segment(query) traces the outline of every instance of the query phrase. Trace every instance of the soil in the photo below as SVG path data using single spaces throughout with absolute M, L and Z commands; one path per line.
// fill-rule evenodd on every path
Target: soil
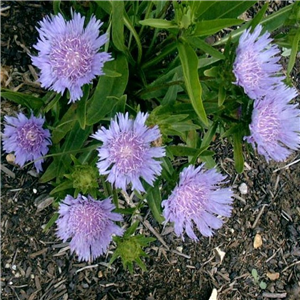
M 39 184 L 35 173 L 29 168 L 21 169 L 8 163 L 6 154 L 2 152 L 1 161 L 2 189 L 1 208 L 1 299 L 62 300 L 91 299 L 108 300 L 112 299 L 171 300 L 208 300 L 215 288 L 218 292 L 218 300 L 283 299 L 300 300 L 300 152 L 295 152 L 285 163 L 273 163 L 267 164 L 263 158 L 252 153 L 245 154 L 245 171 L 241 174 L 235 174 L 232 149 L 226 141 L 219 141 L 213 145 L 219 168 L 223 174 L 227 174 L 235 194 L 233 214 L 212 238 L 201 237 L 197 244 L 186 238 L 184 242 L 175 236 L 170 227 L 162 227 L 151 218 L 151 214 L 146 214 L 138 230 L 148 236 L 153 236 L 150 227 L 163 239 L 164 243 L 158 240 L 145 250 L 149 256 L 144 259 L 148 271 L 144 272 L 137 266 L 132 274 L 124 270 L 119 259 L 110 268 L 108 265 L 114 245 L 112 245 L 106 256 L 102 256 L 92 263 L 79 263 L 74 255 L 70 254 L 67 243 L 63 243 L 56 237 L 54 228 L 48 231 L 43 230 L 55 211 L 52 205 L 40 207 L 49 197 L 50 186 Z M 27 52 L 36 41 L 34 26 L 43 16 L 51 11 L 52 6 L 48 1 L 41 2 L 3 1 L 1 9 L 10 6 L 10 8 L 2 12 L 2 39 L 1 62 L 7 73 L 6 84 L 8 79 L 13 79 L 5 86 L 27 92 L 44 93 L 34 82 L 34 69 L 28 67 L 29 63 Z M 4 115 L 21 109 L 13 104 L 3 100 L 1 111 L 1 120 Z M 300 68 L 297 64 L 294 71 L 296 83 Z M 239 192 L 245 185 L 248 191 Z M 253 270 L 257 271 L 257 276 L 253 276 Z

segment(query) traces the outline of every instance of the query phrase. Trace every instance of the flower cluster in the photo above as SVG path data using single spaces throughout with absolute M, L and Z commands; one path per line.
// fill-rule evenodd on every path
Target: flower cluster
M 203 165 L 196 168 L 190 165 L 181 172 L 179 182 L 168 199 L 162 202 L 162 207 L 164 207 L 163 215 L 165 218 L 165 223 L 170 221 L 174 223 L 174 229 L 177 236 L 181 236 L 184 240 L 183 233 L 184 229 L 190 238 L 197 241 L 198 239 L 194 232 L 193 228 L 194 224 L 203 236 L 213 236 L 213 229 L 217 229 L 221 228 L 223 221 L 216 216 L 230 217 L 231 214 L 232 192 L 229 188 L 219 188 L 218 186 L 226 178 L 220 174 L 214 169 L 203 171 Z
M 283 161 L 291 154 L 291 150 L 297 150 L 300 146 L 300 111 L 296 105 L 289 104 L 291 100 L 297 96 L 296 89 L 285 86 L 281 79 L 285 78 L 279 75 L 281 67 L 278 62 L 280 57 L 274 55 L 279 54 L 279 48 L 275 45 L 270 45 L 271 40 L 268 32 L 260 36 L 262 30 L 262 26 L 258 25 L 251 34 L 250 29 L 246 30 L 241 37 L 236 52 L 236 57 L 233 68 L 236 79 L 236 84 L 242 86 L 246 94 L 254 100 L 254 106 L 252 114 L 252 121 L 249 126 L 250 132 L 250 136 L 244 137 L 259 153 L 265 157 L 268 162 L 271 158 L 276 161 Z
M 152 185 L 157 175 L 160 175 L 162 169 L 161 162 L 155 159 L 165 156 L 165 151 L 163 147 L 151 147 L 151 142 L 155 141 L 161 136 L 158 126 L 150 128 L 144 124 L 149 114 L 144 114 L 139 112 L 134 120 L 128 118 L 128 113 L 124 114 L 119 113 L 111 122 L 109 129 L 101 127 L 92 137 L 103 142 L 103 145 L 98 150 L 99 161 L 97 164 L 101 175 L 108 175 L 107 180 L 117 188 L 122 188 L 125 192 L 127 184 L 132 183 L 132 190 L 136 189 L 140 193 L 145 191 L 140 179 L 143 178 L 148 184 Z
M 84 24 L 85 18 L 78 13 L 72 13 L 73 20 L 66 21 L 61 14 L 50 17 L 46 17 L 39 23 L 40 27 L 39 31 L 40 37 L 39 41 L 34 47 L 39 51 L 38 56 L 32 56 L 32 63 L 41 70 L 40 80 L 42 87 L 51 89 L 59 93 L 63 93 L 67 88 L 70 93 L 70 102 L 74 102 L 82 97 L 83 93 L 81 89 L 82 85 L 90 83 L 97 75 L 103 75 L 103 67 L 105 62 L 111 60 L 111 55 L 105 52 L 98 53 L 99 49 L 106 43 L 108 39 L 106 34 L 99 36 L 99 31 L 102 23 L 93 16 L 84 30 Z
M 57 226 L 57 234 L 64 242 L 71 238 L 70 245 L 70 249 L 78 255 L 79 260 L 89 261 L 94 259 L 106 252 L 109 245 L 112 240 L 112 235 L 123 236 L 123 229 L 117 225 L 112 221 L 122 221 L 123 219 L 120 214 L 112 212 L 115 207 L 109 198 L 101 201 L 97 201 L 90 196 L 85 197 L 80 194 L 76 199 L 69 195 L 61 202 L 59 209 L 59 218 L 56 222 Z
M 36 117 L 32 114 L 29 119 L 22 113 L 18 113 L 17 117 L 13 117 L 5 116 L 4 119 L 6 123 L 5 126 L 3 136 L 3 149 L 8 153 L 14 152 L 15 156 L 15 163 L 22 167 L 26 162 L 30 161 L 34 161 L 34 164 L 37 171 L 38 172 L 42 171 L 42 162 L 45 160 L 41 157 L 48 153 L 48 147 L 51 143 L 49 130 L 43 128 L 45 120 L 43 117 Z

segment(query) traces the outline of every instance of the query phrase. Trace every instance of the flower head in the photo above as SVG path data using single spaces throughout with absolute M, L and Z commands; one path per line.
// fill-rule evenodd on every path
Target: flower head
M 144 114 L 139 112 L 134 120 L 128 119 L 128 113 L 124 114 L 119 113 L 111 122 L 109 129 L 103 127 L 91 136 L 103 142 L 103 144 L 98 150 L 99 161 L 97 164 L 100 175 L 108 174 L 107 180 L 118 188 L 125 190 L 128 183 L 132 183 L 132 190 L 145 191 L 139 178 L 141 177 L 152 186 L 156 176 L 161 173 L 161 162 L 153 158 L 159 158 L 164 156 L 165 152 L 163 147 L 151 147 L 151 143 L 160 137 L 160 132 L 157 126 L 150 128 L 144 124 L 149 114 Z
M 263 27 L 259 24 L 251 34 L 250 29 L 246 30 L 241 36 L 239 42 L 236 52 L 236 58 L 233 67 L 233 71 L 236 78 L 235 84 L 243 87 L 246 94 L 253 99 L 258 99 L 267 93 L 271 89 L 283 83 L 281 81 L 284 77 L 279 77 L 278 75 L 281 69 L 281 65 L 277 63 L 281 57 L 275 55 L 280 52 L 279 48 L 275 45 L 270 44 L 272 40 L 269 33 L 267 32 L 260 36 Z
M 70 245 L 70 249 L 78 255 L 80 261 L 82 260 L 86 261 L 93 260 L 107 251 L 108 246 L 112 240 L 112 236 L 115 235 L 121 236 L 123 233 L 123 229 L 116 225 L 113 221 L 122 221 L 122 217 L 120 214 L 111 212 L 115 207 L 109 198 L 102 201 L 98 201 L 92 198 L 91 196 L 85 197 L 80 194 L 75 199 L 69 195 L 61 202 L 59 209 L 59 218 L 56 222 L 58 228 L 57 230 L 57 234 L 64 242 L 71 238 Z
M 39 23 L 41 29 L 38 29 L 40 36 L 38 43 L 34 47 L 39 51 L 37 57 L 32 56 L 32 63 L 41 70 L 40 80 L 42 87 L 50 89 L 62 94 L 67 88 L 70 93 L 70 103 L 80 99 L 83 94 L 81 88 L 84 84 L 88 84 L 98 75 L 104 75 L 102 68 L 105 62 L 111 60 L 111 55 L 105 52 L 98 53 L 100 47 L 104 45 L 108 40 L 106 34 L 99 36 L 99 31 L 102 24 L 93 15 L 84 30 L 84 24 L 85 18 L 78 13 L 72 13 L 72 20 L 66 22 L 60 13 L 56 16 L 46 17 Z
M 4 117 L 6 124 L 4 129 L 3 138 L 3 148 L 7 153 L 14 152 L 15 154 L 15 163 L 21 166 L 24 166 L 25 162 L 33 161 L 36 168 L 37 172 L 42 171 L 42 167 L 41 165 L 44 159 L 40 158 L 48 153 L 48 147 L 51 143 L 49 130 L 43 128 L 45 120 L 43 117 L 36 117 L 32 115 L 29 119 L 22 113 L 18 113 L 17 117 L 12 117 L 6 116 Z
M 175 188 L 167 200 L 162 201 L 163 215 L 165 219 L 165 223 L 169 222 L 174 222 L 174 230 L 177 236 L 183 236 L 184 229 L 188 236 L 197 242 L 198 238 L 193 231 L 194 224 L 203 236 L 213 236 L 213 229 L 220 229 L 223 223 L 217 215 L 229 217 L 231 215 L 232 191 L 228 188 L 219 188 L 218 186 L 226 177 L 218 173 L 214 169 L 203 171 L 203 164 L 196 168 L 191 165 L 184 169 L 181 173 L 179 183 Z
M 249 126 L 251 135 L 246 137 L 247 142 L 251 143 L 254 148 L 257 146 L 257 152 L 265 157 L 268 162 L 271 158 L 276 161 L 283 161 L 291 154 L 292 150 L 297 150 L 300 146 L 300 110 L 296 108 L 298 106 L 296 105 L 289 104 L 290 100 L 296 97 L 297 93 L 295 89 L 281 86 L 266 95 L 259 101 L 255 101 L 252 116 L 252 120 Z

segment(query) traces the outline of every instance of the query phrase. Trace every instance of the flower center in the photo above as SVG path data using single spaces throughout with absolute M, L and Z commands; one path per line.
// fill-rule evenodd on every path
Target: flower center
M 17 140 L 21 147 L 26 150 L 30 152 L 31 151 L 35 151 L 35 149 L 39 148 L 43 142 L 44 138 L 44 134 L 41 128 L 40 128 L 35 124 L 30 122 L 19 128 L 17 132 Z
M 279 128 L 280 122 L 279 124 L 278 116 L 274 111 L 274 110 L 269 107 L 262 108 L 259 109 L 262 111 L 259 111 L 258 120 L 257 124 L 259 132 L 265 142 L 272 143 L 277 142 L 279 132 Z
M 91 72 L 92 66 L 92 59 L 95 53 L 95 52 L 87 41 L 79 37 L 64 37 L 55 41 L 52 47 L 52 51 L 50 55 L 50 61 L 53 71 L 57 77 L 62 78 L 67 78 L 73 82 Z
M 175 206 L 177 209 L 177 213 L 184 214 L 186 218 L 195 215 L 199 215 L 203 209 L 203 205 L 206 200 L 205 192 L 203 188 L 196 184 L 189 184 L 184 187 L 180 187 L 176 193 L 177 195 L 177 205 Z
M 120 172 L 124 173 L 130 173 L 134 172 L 142 167 L 143 163 L 143 159 L 146 148 L 145 143 L 137 137 L 131 132 L 127 132 L 119 135 L 116 139 L 112 141 L 111 145 L 109 146 L 110 152 L 110 161 L 115 164 Z
M 94 237 L 100 234 L 105 226 L 106 219 L 99 207 L 92 203 L 82 203 L 73 207 L 71 211 L 69 222 L 72 224 L 73 232 L 75 235 L 78 234 L 84 236 L 90 237 L 90 236 Z
M 241 57 L 241 61 L 242 61 L 241 65 L 237 68 L 239 72 L 242 72 L 243 76 L 242 80 L 244 84 L 250 87 L 254 88 L 258 86 L 262 77 L 263 77 L 263 72 L 261 68 L 260 64 L 257 60 L 257 58 L 253 52 L 249 50 L 250 51 L 245 51 Z

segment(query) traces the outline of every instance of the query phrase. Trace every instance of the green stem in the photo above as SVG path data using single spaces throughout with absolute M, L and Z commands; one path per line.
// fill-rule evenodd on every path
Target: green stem
M 137 63 L 139 65 L 141 61 L 142 57 L 142 46 L 140 41 L 139 36 L 136 31 L 134 27 L 132 25 L 126 13 L 124 13 L 123 18 L 123 20 L 125 25 L 130 31 L 134 37 L 136 41 L 138 50 L 138 54 Z

